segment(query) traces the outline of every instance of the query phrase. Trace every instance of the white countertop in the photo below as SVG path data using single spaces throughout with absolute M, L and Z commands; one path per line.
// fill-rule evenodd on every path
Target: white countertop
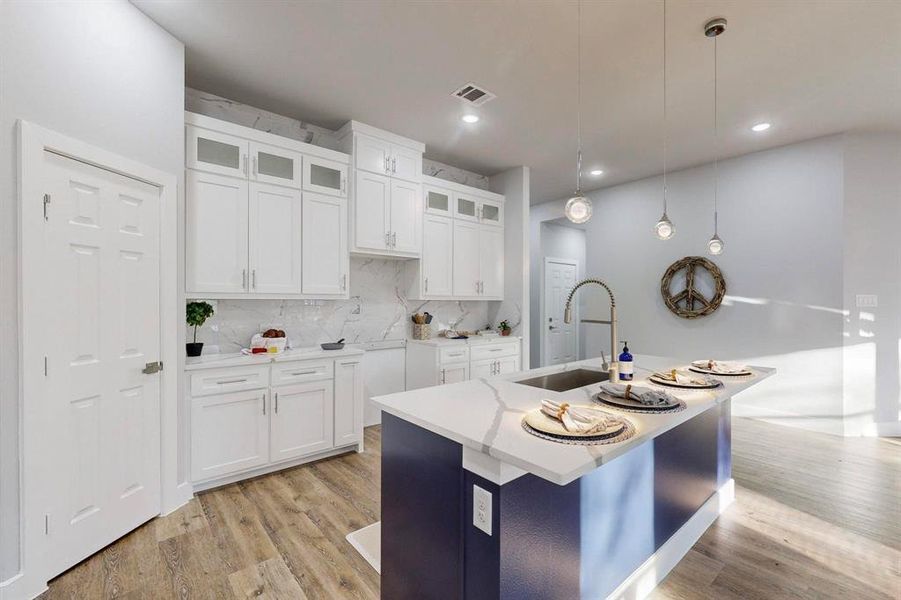
M 273 354 L 262 353 L 254 355 L 247 355 L 239 353 L 212 354 L 186 358 L 185 371 L 212 368 L 284 362 L 328 358 L 336 358 L 364 354 L 365 350 L 354 346 L 346 346 L 341 350 L 326 351 L 317 346 L 287 350 L 281 353 Z
M 611 413 L 623 416 L 635 425 L 636 433 L 631 439 L 613 444 L 589 446 L 568 445 L 549 441 L 531 435 L 522 429 L 521 420 L 524 413 L 539 406 L 543 397 L 578 404 L 592 405 L 591 397 L 599 391 L 599 383 L 563 392 L 555 392 L 515 383 L 515 381 L 576 368 L 600 369 L 600 359 L 596 358 L 496 377 L 479 379 L 377 397 L 372 400 L 386 412 L 513 466 L 560 485 L 565 485 L 629 450 L 685 422 L 739 392 L 758 383 L 775 372 L 772 368 L 752 367 L 755 377 L 720 377 L 725 386 L 714 391 L 698 391 L 666 388 L 687 403 L 684 411 L 662 415 L 622 412 L 611 409 Z M 635 355 L 635 384 L 645 383 L 646 377 L 654 371 L 686 366 L 688 361 L 670 358 Z
M 519 342 L 522 338 L 518 336 L 482 336 L 474 335 L 464 339 L 450 339 L 442 336 L 438 336 L 425 340 L 407 339 L 407 345 L 416 344 L 444 347 L 461 346 L 469 346 L 488 343 Z

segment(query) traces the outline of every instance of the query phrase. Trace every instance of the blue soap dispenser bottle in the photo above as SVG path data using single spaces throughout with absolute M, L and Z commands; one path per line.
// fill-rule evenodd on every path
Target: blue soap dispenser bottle
M 619 356 L 619 379 L 622 381 L 629 381 L 633 380 L 634 369 L 633 356 L 630 352 L 626 340 L 623 344 L 623 351 Z

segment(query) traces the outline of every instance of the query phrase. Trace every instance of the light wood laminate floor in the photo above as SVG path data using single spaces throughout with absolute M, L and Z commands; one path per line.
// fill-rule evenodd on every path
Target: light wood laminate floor
M 838 438 L 737 418 L 733 427 L 736 503 L 711 527 L 651 597 L 657 600 L 682 599 L 900 599 L 901 591 L 901 444 L 886 440 Z M 52 581 L 43 598 L 201 598 L 358 599 L 379 597 L 379 577 L 345 540 L 346 534 L 379 519 L 380 429 L 366 430 L 366 452 L 325 460 L 203 493 L 177 512 L 149 523 Z

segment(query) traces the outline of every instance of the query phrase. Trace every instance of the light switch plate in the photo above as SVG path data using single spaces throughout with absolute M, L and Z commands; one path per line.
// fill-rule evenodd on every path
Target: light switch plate
M 473 485 L 473 525 L 488 535 L 492 536 L 492 494 L 477 485 Z

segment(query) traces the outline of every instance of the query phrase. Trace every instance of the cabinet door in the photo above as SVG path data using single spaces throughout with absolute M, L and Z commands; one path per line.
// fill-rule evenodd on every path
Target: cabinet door
M 355 167 L 372 173 L 389 175 L 391 171 L 391 145 L 387 142 L 361 134 L 356 134 L 355 139 L 355 145 L 354 160 Z
M 191 169 L 195 169 L 244 179 L 248 177 L 247 168 L 249 146 L 248 141 L 237 137 L 186 125 L 186 166 Z
M 391 149 L 391 172 L 392 176 L 416 183 L 422 182 L 422 153 L 402 146 L 393 145 Z
M 389 177 L 382 175 L 377 175 L 363 171 L 357 171 L 355 181 L 353 226 L 354 230 L 354 248 L 381 250 L 387 249 L 388 225 L 388 208 L 391 191 L 391 181 Z
M 518 357 L 507 357 L 505 358 L 497 359 L 497 369 L 496 367 L 497 374 L 501 375 L 518 372 L 520 369 Z
M 316 157 L 304 156 L 304 167 L 303 186 L 305 190 L 324 194 L 347 197 L 347 176 L 348 168 L 346 164 Z
M 474 361 L 471 365 L 471 377 L 472 379 L 493 377 L 496 373 L 496 360 L 484 360 L 482 361 Z
M 304 294 L 336 296 L 346 295 L 348 284 L 348 257 L 346 241 L 347 221 L 345 199 L 306 192 L 303 197 L 302 258 L 303 262 L 302 277 Z
M 479 219 L 483 224 L 499 226 L 503 226 L 503 206 L 501 203 L 487 200 L 481 200 L 479 208 Z
M 502 299 L 504 292 L 504 229 L 482 225 L 479 236 L 479 255 L 481 287 L 481 295 L 487 299 L 497 298 Z
M 273 398 L 270 453 L 271 462 L 277 462 L 331 449 L 333 445 L 333 382 L 328 380 L 295 385 L 272 388 Z
M 454 214 L 455 219 L 475 222 L 479 222 L 479 201 L 474 197 L 468 196 L 464 194 L 455 195 Z
M 453 295 L 453 262 L 454 258 L 453 245 L 453 221 L 449 218 L 427 214 L 424 219 L 421 267 L 423 296 L 428 297 Z
M 302 209 L 301 192 L 294 189 L 255 182 L 250 183 L 250 267 L 249 288 L 252 293 L 270 293 L 299 294 L 301 290 L 301 243 Z
M 362 365 L 359 359 L 351 359 L 343 360 L 339 359 L 335 361 L 334 404 L 334 437 L 335 447 L 358 442 L 361 440 L 363 412 L 363 388 Z
M 422 218 L 422 211 L 420 205 L 421 185 L 401 180 L 391 179 L 390 214 L 391 250 L 407 253 L 419 254 L 421 250 L 420 239 L 420 229 Z
M 250 141 L 251 167 L 251 178 L 256 181 L 278 185 L 300 188 L 302 179 L 302 155 L 292 151 L 274 146 L 270 146 Z
M 440 372 L 440 384 L 449 384 L 462 382 L 470 379 L 470 371 L 468 363 L 460 363 L 458 364 L 452 364 L 442 365 Z
M 223 476 L 265 465 L 269 461 L 268 444 L 269 418 L 267 414 L 267 390 L 252 391 L 210 396 L 191 399 L 191 409 L 192 481 L 200 481 Z
M 187 170 L 186 178 L 186 291 L 193 293 L 214 292 L 231 293 L 247 291 L 248 259 L 248 181 L 199 171 Z
M 423 186 L 424 196 L 424 209 L 425 213 L 440 216 L 451 217 L 453 208 L 453 192 L 440 188 L 427 186 Z
M 453 283 L 453 295 L 457 297 L 475 297 L 479 295 L 479 224 L 454 220 Z

